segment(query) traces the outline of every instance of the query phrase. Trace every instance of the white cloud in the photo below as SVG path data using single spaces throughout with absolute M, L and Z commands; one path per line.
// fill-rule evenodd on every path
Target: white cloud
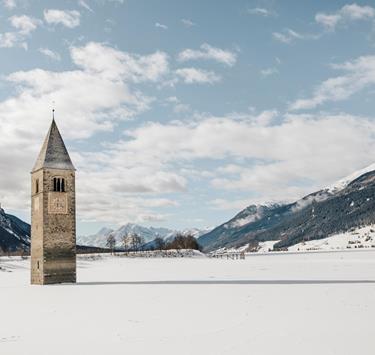
M 365 20 L 370 20 L 375 18 L 375 8 L 368 6 L 361 6 L 355 3 L 343 6 L 341 9 L 334 13 L 329 14 L 325 13 L 317 13 L 315 17 L 316 22 L 320 24 L 328 30 L 334 30 L 340 24 L 345 24 L 356 21 Z
M 37 28 L 41 23 L 41 21 L 37 19 L 24 15 L 20 15 L 22 16 L 13 16 L 9 18 L 10 21 L 13 27 L 17 29 L 21 35 L 27 35 L 29 34 Z
M 47 48 L 39 48 L 39 52 L 48 57 L 54 60 L 59 61 L 61 60 L 61 58 L 60 54 L 51 50 Z
M 351 20 L 357 20 L 370 19 L 374 17 L 375 17 L 375 10 L 373 7 L 367 6 L 360 6 L 355 3 L 354 3 L 350 5 L 345 5 L 340 11 L 341 15 Z
M 28 48 L 26 40 L 30 36 L 31 32 L 35 31 L 37 27 L 41 24 L 41 21 L 37 19 L 24 15 L 18 16 L 13 16 L 9 18 L 11 24 L 17 31 L 10 32 L 0 33 L 0 47 L 4 48 L 21 47 L 26 50 Z
M 258 125 L 261 126 L 269 126 L 279 114 L 277 110 L 267 110 L 263 111 L 259 114 L 253 117 L 253 122 Z
M 250 14 L 253 15 L 258 15 L 266 17 L 275 16 L 276 14 L 276 13 L 272 11 L 265 8 L 256 7 L 254 8 L 250 8 L 246 11 Z
M 165 207 L 174 206 L 175 202 L 170 200 L 143 198 L 139 198 L 119 196 L 115 199 L 113 199 L 113 193 L 107 194 L 101 193 L 95 197 L 92 194 L 88 193 L 78 197 L 88 202 L 83 204 L 78 203 L 77 209 L 80 220 L 87 222 L 98 222 L 118 224 L 133 223 L 158 223 L 166 220 L 168 216 L 167 214 L 159 213 L 152 210 L 155 208 L 160 211 Z
M 157 82 L 165 75 L 169 72 L 169 68 L 168 55 L 164 52 L 158 51 L 150 55 L 143 56 L 119 51 L 110 47 L 95 42 L 91 42 L 83 47 L 73 47 L 71 52 L 73 60 L 76 64 L 92 74 L 99 74 L 104 77 L 115 80 L 120 77 L 126 80 L 138 83 L 145 81 Z
M 12 9 L 16 8 L 17 6 L 16 0 L 2 0 L 3 4 L 6 8 L 11 10 Z
M 330 15 L 322 13 L 318 13 L 315 17 L 316 22 L 317 22 L 322 25 L 327 29 L 331 30 L 335 29 L 336 25 L 341 21 L 341 16 L 337 15 Z
M 39 69 L 27 71 L 21 71 L 10 74 L 7 78 L 8 82 L 15 85 L 19 88 L 19 95 L 1 102 L 0 109 L 0 117 L 12 117 L 14 121 L 24 125 L 23 118 L 26 109 L 28 118 L 33 121 L 35 129 L 44 127 L 43 123 L 49 115 L 46 113 L 52 101 L 56 101 L 58 110 L 68 117 L 64 119 L 67 130 L 66 136 L 71 138 L 88 137 L 97 131 L 111 129 L 113 122 L 119 119 L 127 119 L 147 109 L 151 99 L 144 96 L 138 92 L 132 93 L 129 88 L 128 76 L 122 76 L 125 67 L 130 70 L 124 62 L 119 68 L 112 68 L 110 75 L 104 70 L 94 70 L 90 65 L 96 64 L 92 62 L 85 62 L 83 58 L 91 56 L 104 65 L 104 59 L 110 63 L 114 62 L 116 56 L 127 54 L 99 44 L 90 43 L 82 47 L 71 47 L 72 62 L 83 69 L 60 72 L 55 72 Z M 147 63 L 144 67 L 147 73 Z M 138 60 L 143 61 L 142 56 Z M 91 92 L 87 96 L 87 90 Z M 75 125 L 70 126 L 69 122 Z M 118 76 L 115 75 L 117 69 Z
M 178 60 L 183 62 L 191 60 L 203 59 L 208 60 L 214 60 L 221 63 L 229 66 L 233 66 L 236 62 L 237 57 L 236 53 L 218 48 L 212 46 L 206 43 L 205 43 L 200 46 L 200 50 L 186 49 L 182 51 L 178 54 Z
M 80 22 L 80 14 L 78 11 L 74 10 L 64 10 L 50 9 L 46 9 L 48 10 L 44 10 L 44 17 L 45 21 L 49 24 L 60 24 L 64 26 L 69 28 L 73 28 L 79 26 Z
M 82 7 L 91 12 L 94 12 L 92 8 L 88 5 L 86 1 L 82 0 L 79 0 L 78 3 L 78 5 Z
M 183 80 L 186 84 L 203 83 L 213 84 L 221 80 L 221 77 L 219 76 L 215 73 L 211 71 L 209 71 L 193 68 L 182 68 L 176 70 L 176 74 L 183 79 Z
M 278 41 L 286 44 L 290 44 L 297 40 L 314 40 L 319 38 L 319 36 L 318 35 L 308 34 L 302 34 L 288 28 L 287 28 L 280 32 L 273 32 L 272 34 L 274 39 Z
M 164 100 L 168 103 L 178 103 L 181 101 L 175 96 L 171 96 L 165 99 L 167 100 Z
M 184 112 L 186 112 L 190 110 L 190 106 L 187 104 L 179 103 L 174 106 L 173 111 L 175 113 L 180 114 Z
M 155 27 L 160 28 L 164 30 L 167 30 L 168 28 L 169 27 L 165 25 L 158 22 L 156 22 L 155 25 Z
M 80 178 L 77 182 L 77 190 L 82 191 L 77 201 L 81 200 L 80 214 L 84 219 L 117 223 L 132 222 L 140 223 L 150 221 L 158 222 L 164 220 L 166 216 L 162 212 L 164 208 L 177 205 L 176 201 L 166 198 L 157 197 L 158 194 L 185 191 L 187 183 L 186 179 L 162 164 L 159 157 L 154 157 L 147 154 L 142 155 L 127 149 L 121 141 L 110 145 L 99 153 L 97 152 L 76 154 L 75 161 L 78 168 Z
M 291 43 L 293 40 L 298 39 L 302 39 L 303 37 L 302 35 L 290 29 L 285 29 L 283 33 L 278 32 L 274 32 L 273 35 L 274 38 L 279 41 L 285 43 Z
M 333 68 L 344 72 L 344 75 L 328 79 L 321 83 L 315 90 L 311 98 L 297 100 L 290 105 L 291 110 L 311 109 L 330 101 L 341 101 L 348 98 L 357 92 L 371 85 L 375 85 L 375 56 L 363 56 L 351 61 L 338 65 L 333 65 Z
M 250 116 L 239 119 L 226 117 L 212 117 L 200 118 L 193 122 L 151 123 L 127 132 L 130 139 L 118 142 L 113 148 L 116 158 L 111 158 L 115 166 L 128 157 L 127 164 L 153 162 L 155 169 L 161 169 L 183 161 L 185 166 L 191 161 L 202 159 L 210 159 L 217 162 L 239 161 L 239 164 L 225 167 L 217 170 L 211 182 L 215 188 L 246 192 L 254 194 L 253 201 L 293 200 L 314 189 L 318 189 L 347 174 L 354 170 L 372 162 L 372 152 L 375 147 L 375 124 L 372 119 L 343 115 L 289 115 L 276 124 L 269 121 L 259 126 L 260 115 L 275 117 L 276 112 L 271 111 L 257 116 Z M 248 161 L 258 161 L 255 165 Z M 337 161 L 337 155 L 343 158 Z
M 0 33 L 0 48 L 10 48 L 18 46 L 24 48 L 26 51 L 27 47 L 27 43 L 24 41 L 24 37 L 18 34 L 20 33 L 17 32 L 8 32 L 4 33 Z
M 239 211 L 252 204 L 254 204 L 254 199 L 247 198 L 249 199 L 233 199 L 229 200 L 223 199 L 216 199 L 209 201 L 209 203 L 214 209 L 223 210 L 235 210 Z M 261 203 L 264 202 L 263 200 Z
M 192 20 L 188 19 L 181 19 L 181 22 L 187 27 L 191 27 L 196 26 L 196 22 L 195 24 Z
M 189 111 L 190 107 L 189 105 L 183 103 L 175 96 L 170 96 L 164 101 L 168 104 L 166 105 L 173 105 L 173 112 L 177 113 L 181 113 Z
M 119 120 L 129 119 L 148 109 L 151 99 L 133 87 L 139 82 L 154 82 L 162 79 L 163 68 L 165 56 L 160 52 L 145 56 L 126 53 L 98 43 L 90 43 L 81 47 L 70 48 L 73 65 L 79 67 L 69 71 L 55 72 L 39 69 L 15 72 L 6 77 L 7 82 L 13 87 L 17 88 L 16 94 L 0 102 L 0 129 L 2 136 L 0 143 L 0 169 L 7 169 L 10 173 L 0 175 L 0 199 L 8 208 L 25 209 L 29 201 L 29 179 L 25 172 L 30 171 L 50 122 L 50 109 L 52 101 L 56 102 L 56 119 L 69 147 L 72 139 L 86 139 L 97 132 L 112 130 Z M 159 161 L 135 161 L 131 154 L 123 156 L 121 152 L 109 148 L 103 152 L 71 152 L 72 158 L 78 169 L 79 213 L 81 218 L 114 221 L 130 220 L 135 221 L 160 220 L 166 217 L 163 213 L 152 211 L 157 205 L 159 210 L 174 205 L 176 201 L 155 197 L 156 193 L 180 191 L 186 188 L 186 179 L 160 165 Z M 142 199 L 134 199 L 133 193 L 141 193 L 151 195 Z M 98 191 L 94 199 L 92 193 L 93 189 Z
M 94 155 L 81 157 L 85 164 L 78 164 L 79 178 L 77 182 L 77 189 L 81 192 L 78 199 L 80 215 L 87 220 L 91 220 L 116 223 L 133 222 L 140 223 L 148 221 L 160 221 L 166 219 L 162 212 L 164 208 L 177 205 L 176 201 L 170 199 L 157 197 L 155 195 L 168 192 L 183 191 L 186 185 L 186 180 L 174 173 L 161 170 L 161 168 L 152 167 L 147 162 L 141 167 L 126 163 L 125 157 L 120 152 L 108 151 L 103 154 L 98 164 Z M 152 209 L 157 208 L 157 213 Z
M 260 72 L 262 76 L 267 77 L 278 73 L 279 72 L 277 68 L 273 67 L 269 67 L 271 68 L 262 69 Z
M 256 114 L 234 114 L 224 117 L 194 116 L 185 121 L 176 121 L 163 123 L 149 122 L 127 130 L 120 140 L 106 144 L 95 151 L 72 152 L 72 158 L 78 169 L 77 189 L 79 219 L 118 222 L 131 221 L 135 222 L 158 221 L 169 218 L 166 208 L 176 205 L 176 201 L 158 195 L 189 190 L 190 179 L 203 179 L 219 190 L 239 191 L 246 196 L 238 201 L 234 196 L 231 208 L 246 203 L 299 198 L 305 193 L 325 185 L 371 162 L 375 144 L 375 124 L 371 118 L 343 115 L 289 115 L 281 118 L 274 109 Z M 148 109 L 149 99 L 129 87 L 141 82 L 160 82 L 169 73 L 168 64 L 161 71 L 158 63 L 166 58 L 158 52 L 147 56 L 132 55 L 98 43 L 90 43 L 82 47 L 71 47 L 72 61 L 78 68 L 63 72 L 52 72 L 39 69 L 13 73 L 6 79 L 18 88 L 18 94 L 0 102 L 0 171 L 6 170 L 10 173 L 0 175 L 0 197 L 5 205 L 14 208 L 24 206 L 29 199 L 29 180 L 25 174 L 35 158 L 49 123 L 49 106 L 54 99 L 57 104 L 57 120 L 69 147 L 70 139 L 83 139 L 99 131 L 112 129 L 118 120 L 127 119 Z M 195 162 L 205 158 L 214 164 L 209 173 L 191 175 Z M 217 208 L 228 208 L 228 201 L 223 199 L 212 202 Z M 171 96 L 166 101 L 172 105 L 181 103 L 177 97 Z M 354 63 L 342 64 L 348 70 Z

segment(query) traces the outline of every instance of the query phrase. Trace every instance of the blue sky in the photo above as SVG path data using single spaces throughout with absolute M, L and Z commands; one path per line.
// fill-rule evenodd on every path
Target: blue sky
M 254 203 L 289 201 L 299 198 L 373 162 L 375 124 L 374 119 L 375 77 L 375 5 L 369 1 L 348 2 L 344 1 L 145 1 L 119 0 L 51 1 L 1 0 L 0 5 L 0 157 L 0 201 L 7 210 L 29 220 L 29 173 L 50 124 L 52 102 L 56 102 L 56 119 L 77 168 L 77 214 L 79 235 L 94 232 L 103 225 L 114 226 L 128 222 L 175 228 L 214 226 L 223 222 L 248 205 Z

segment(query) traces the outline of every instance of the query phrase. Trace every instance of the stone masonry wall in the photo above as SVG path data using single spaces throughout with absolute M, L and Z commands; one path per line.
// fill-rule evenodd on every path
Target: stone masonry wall
M 35 233 L 32 237 L 32 243 L 35 243 L 35 249 L 33 245 L 31 250 L 35 250 L 34 259 L 32 256 L 32 275 L 40 275 L 35 270 L 37 267 L 37 259 L 40 255 L 39 250 L 42 243 L 42 268 L 39 269 L 42 276 L 42 281 L 35 276 L 33 283 L 40 283 L 47 284 L 51 283 L 76 282 L 76 229 L 75 206 L 75 172 L 70 170 L 50 169 L 43 169 L 43 189 L 41 201 L 42 209 L 40 214 L 34 215 L 33 224 L 35 228 L 31 230 Z M 65 178 L 65 192 L 53 192 L 53 177 Z M 41 222 L 43 229 L 37 229 Z M 34 178 L 36 178 L 38 172 L 36 172 Z

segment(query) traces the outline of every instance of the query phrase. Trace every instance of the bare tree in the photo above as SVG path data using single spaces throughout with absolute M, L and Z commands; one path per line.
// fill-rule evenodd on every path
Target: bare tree
M 160 250 L 160 251 L 164 249 L 165 245 L 165 241 L 160 237 L 158 237 L 154 240 L 155 248 L 156 250 Z
M 129 251 L 129 249 L 130 241 L 129 236 L 130 235 L 126 234 L 122 236 L 121 241 L 123 248 L 125 251 Z
M 116 240 L 114 235 L 113 234 L 109 234 L 106 241 L 106 246 L 110 249 L 112 254 L 114 253 L 114 251 L 116 244 Z
M 20 256 L 21 254 L 21 259 L 23 260 L 27 259 L 28 253 L 28 251 L 27 246 L 26 246 L 22 244 L 21 247 Z
M 131 240 L 132 250 L 135 251 L 136 251 L 137 247 L 137 236 L 136 234 L 132 234 L 131 236 Z
M 134 232 L 131 236 L 132 250 L 137 251 L 139 251 L 144 243 L 144 238 L 139 235 L 135 233 Z
M 137 238 L 137 249 L 140 250 L 141 250 L 144 244 L 145 244 L 145 240 L 144 237 L 138 235 Z

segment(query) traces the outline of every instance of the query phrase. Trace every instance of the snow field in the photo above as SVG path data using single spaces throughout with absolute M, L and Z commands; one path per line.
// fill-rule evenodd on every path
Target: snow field
M 375 312 L 375 283 L 364 282 L 375 279 L 375 253 L 372 249 L 332 253 L 276 254 L 247 256 L 246 260 L 235 260 L 200 258 L 142 258 L 106 257 L 95 260 L 78 259 L 78 285 L 29 286 L 29 261 L 16 258 L 0 258 L 0 263 L 7 271 L 0 272 L 0 300 L 2 307 L 0 326 L 0 354 L 12 355 L 109 354 L 304 354 L 374 355 L 373 327 Z

